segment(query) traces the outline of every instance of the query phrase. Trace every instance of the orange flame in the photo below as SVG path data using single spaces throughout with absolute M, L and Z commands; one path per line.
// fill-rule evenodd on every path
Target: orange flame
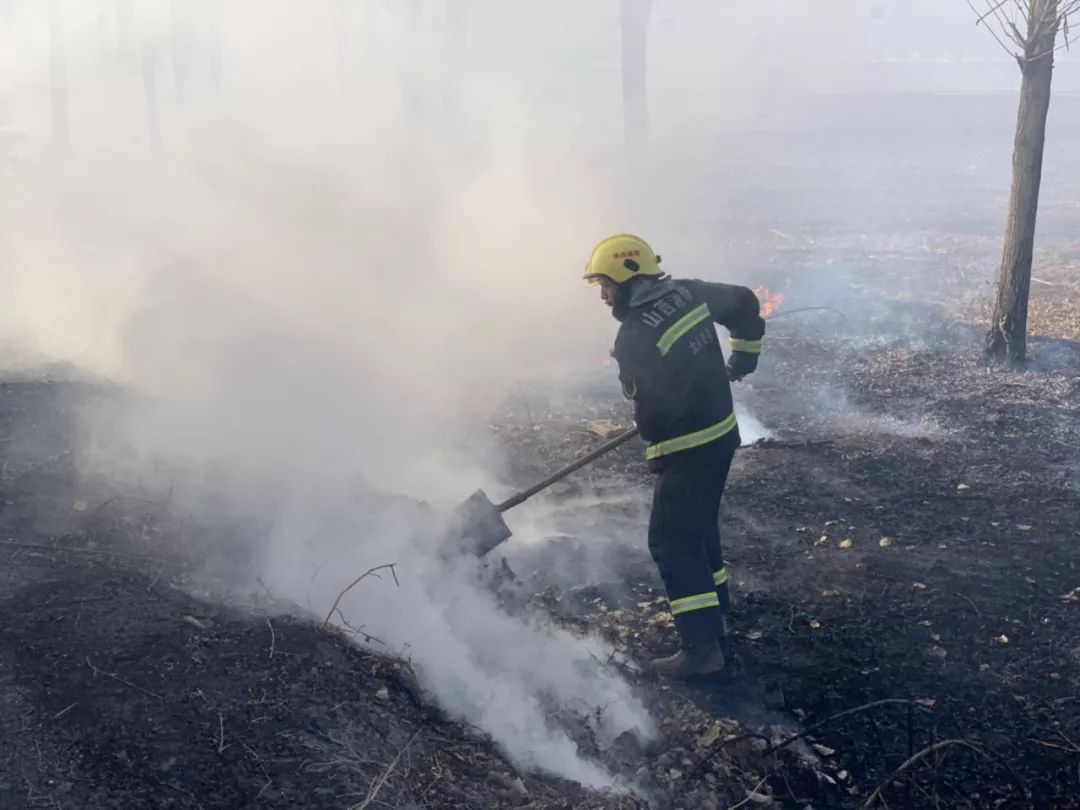
M 767 288 L 762 286 L 754 289 L 754 293 L 759 299 L 761 303 L 760 313 L 763 318 L 767 318 L 774 314 L 780 306 L 782 306 L 785 300 L 785 294 L 771 291 Z

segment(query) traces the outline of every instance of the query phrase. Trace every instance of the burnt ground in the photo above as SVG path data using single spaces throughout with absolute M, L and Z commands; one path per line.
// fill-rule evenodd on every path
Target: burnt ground
M 897 298 L 887 303 L 852 296 L 835 303 L 838 310 L 797 314 L 771 322 L 763 368 L 740 388 L 741 401 L 774 431 L 774 440 L 739 452 L 721 516 L 734 586 L 733 647 L 743 669 L 733 684 L 684 691 L 702 707 L 740 717 L 753 729 L 755 704 L 779 696 L 788 715 L 813 731 L 827 771 L 809 782 L 792 778 L 778 765 L 769 780 L 774 796 L 789 806 L 1080 807 L 1080 346 L 1074 339 L 1034 338 L 1031 372 L 990 372 L 978 363 L 982 333 L 943 310 Z M 636 448 L 628 448 L 548 500 L 554 534 L 579 571 L 602 571 L 599 585 L 551 574 L 558 557 L 542 547 L 506 552 L 530 590 L 549 584 L 549 601 L 562 615 L 608 630 L 642 658 L 671 650 L 672 630 L 647 600 L 658 585 L 643 548 L 648 479 Z M 523 464 L 551 465 L 588 439 L 573 416 L 626 418 L 625 406 L 599 394 L 550 415 L 564 433 L 522 429 Z M 599 548 L 590 548 L 589 532 L 613 525 Z M 619 584 L 628 579 L 638 584 L 637 597 L 626 598 Z M 881 701 L 893 701 L 831 721 L 834 715 Z M 579 534 L 572 528 L 584 510 L 590 528 Z M 901 779 L 890 785 L 889 776 L 913 756 Z M 787 282 L 795 307 L 800 301 L 798 282 Z M 637 546 L 624 536 L 636 524 Z M 626 506 L 610 507 L 616 494 Z
M 332 626 L 325 632 L 310 610 L 277 600 L 268 589 L 253 601 L 194 571 L 198 536 L 223 528 L 196 525 L 174 514 L 167 499 L 132 488 L 121 490 L 77 473 L 71 452 L 81 443 L 79 409 L 120 394 L 95 383 L 52 380 L 40 376 L 0 383 L 0 451 L 3 455 L 0 494 L 0 808 L 236 808 L 240 807 L 549 808 L 715 807 L 733 805 L 763 780 L 762 758 L 752 739 L 737 741 L 694 779 L 650 789 L 647 798 L 587 791 L 575 783 L 516 771 L 484 733 L 444 716 L 421 688 L 407 663 L 379 654 L 371 640 Z M 689 770 L 690 754 L 743 731 L 733 720 L 716 718 L 687 701 L 658 693 L 648 699 L 663 728 L 662 739 L 646 751 L 630 739 L 601 750 L 585 714 L 566 709 L 560 723 L 571 731 L 581 750 L 628 781 L 642 781 L 638 772 Z M 672 758 L 673 747 L 687 752 L 678 762 Z
M 1080 518 L 1080 343 L 1058 337 L 1032 340 L 1032 372 L 989 372 L 977 363 L 980 333 L 943 309 L 905 300 L 860 299 L 857 293 L 826 311 L 774 319 L 761 371 L 740 387 L 740 400 L 773 431 L 775 440 L 740 451 L 726 497 L 722 520 L 736 597 L 732 623 L 733 674 L 721 682 L 668 688 L 629 671 L 660 719 L 664 737 L 654 749 L 598 751 L 583 730 L 581 747 L 644 788 L 646 798 L 600 796 L 563 781 L 516 772 L 483 735 L 439 714 L 402 663 L 378 655 L 267 596 L 257 604 L 237 604 L 185 570 L 185 539 L 196 533 L 146 494 L 88 489 L 70 462 L 77 406 L 113 393 L 89 383 L 13 381 L 0 385 L 0 539 L 51 549 L 0 547 L 0 807 L 723 807 L 734 806 L 1074 807 L 1080 805 Z M 566 624 L 598 629 L 639 659 L 671 650 L 674 638 L 644 541 L 649 478 L 638 447 L 628 446 L 522 510 L 551 528 L 549 539 L 504 546 L 516 583 L 500 579 L 508 606 L 547 610 Z M 512 451 L 514 473 L 523 483 L 600 441 L 584 429 L 589 418 L 627 416 L 606 376 L 557 406 L 537 397 L 496 419 L 495 431 Z M 803 303 L 798 283 L 786 283 L 793 307 Z M 98 554 L 151 555 L 152 561 Z

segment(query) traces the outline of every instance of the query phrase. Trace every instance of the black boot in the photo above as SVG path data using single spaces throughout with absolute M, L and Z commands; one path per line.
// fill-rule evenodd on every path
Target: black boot
M 674 655 L 650 661 L 650 669 L 660 677 L 683 680 L 718 675 L 724 670 L 725 662 L 723 653 L 718 642 L 714 641 L 710 644 L 697 645 L 686 647 Z

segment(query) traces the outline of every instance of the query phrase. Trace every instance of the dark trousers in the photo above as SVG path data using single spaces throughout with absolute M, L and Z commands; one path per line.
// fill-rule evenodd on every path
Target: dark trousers
M 684 647 L 710 643 L 724 636 L 724 615 L 728 606 L 728 585 L 719 532 L 719 506 L 731 464 L 740 440 L 735 432 L 715 442 L 666 457 L 658 468 L 648 534 L 649 548 L 665 585 L 678 633 Z

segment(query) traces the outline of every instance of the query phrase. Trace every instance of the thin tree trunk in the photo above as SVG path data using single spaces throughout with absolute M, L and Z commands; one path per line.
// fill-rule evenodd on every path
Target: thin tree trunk
M 66 55 L 61 11 L 58 6 L 59 0 L 51 0 L 49 7 L 50 88 L 52 127 L 52 138 L 55 146 L 66 147 L 70 141 L 69 108 Z
M 188 78 L 191 65 L 192 39 L 186 2 L 182 8 L 178 0 L 172 0 L 170 7 L 170 39 L 173 73 L 174 89 L 177 100 L 182 103 L 187 98 Z
M 155 150 L 160 143 L 160 130 L 158 104 L 157 77 L 158 58 L 156 44 L 146 38 L 142 46 L 142 71 L 150 147 Z
M 335 21 L 336 71 L 339 84 L 343 88 L 346 84 L 346 78 L 349 68 L 349 15 L 347 0 L 337 0 L 335 11 Z
M 1035 233 L 1054 58 L 1053 53 L 1058 27 L 1058 0 L 1032 0 L 1025 59 L 1021 60 L 1022 81 L 1013 157 L 1013 176 L 1003 254 L 996 299 L 986 343 L 985 360 L 993 364 L 1007 364 L 1015 368 L 1022 368 L 1026 361 L 1027 318 Z
M 649 20 L 651 15 L 651 0 L 621 0 L 622 34 L 621 56 L 625 137 L 628 145 L 636 146 L 647 141 L 649 123 L 647 93 L 647 44 Z
M 208 11 L 209 37 L 209 68 L 211 84 L 214 92 L 220 92 L 222 83 L 223 59 L 222 0 L 212 0 Z

